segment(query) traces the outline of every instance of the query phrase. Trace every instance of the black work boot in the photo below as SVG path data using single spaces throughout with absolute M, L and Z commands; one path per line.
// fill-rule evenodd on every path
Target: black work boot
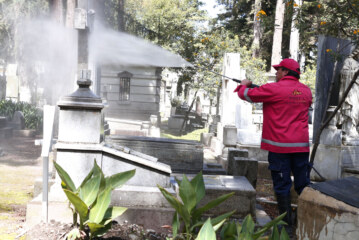
M 279 212 L 280 215 L 284 213 L 284 212 L 288 212 L 287 213 L 283 219 L 283 221 L 287 223 L 287 225 L 284 225 L 286 231 L 290 238 L 294 237 L 293 236 L 293 232 L 292 228 L 293 226 L 292 221 L 292 217 L 291 200 L 290 195 L 286 196 L 281 195 L 277 195 L 278 208 Z M 279 226 L 279 230 L 281 230 L 281 226 Z

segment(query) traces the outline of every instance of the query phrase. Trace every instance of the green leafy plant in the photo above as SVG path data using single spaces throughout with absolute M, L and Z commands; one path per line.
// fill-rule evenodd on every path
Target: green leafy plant
M 217 206 L 235 194 L 234 192 L 224 195 L 223 195 L 201 207 L 198 205 L 205 195 L 205 187 L 202 173 L 200 171 L 190 182 L 184 174 L 182 181 L 176 179 L 179 186 L 179 198 L 177 198 L 160 186 L 158 187 L 165 198 L 176 211 L 174 215 L 172 223 L 173 239 L 186 237 L 184 238 L 188 240 L 194 238 L 198 232 L 198 229 L 205 223 L 202 219 L 202 215 L 207 211 Z M 210 220 L 212 225 L 216 226 L 228 218 L 235 213 L 235 209 L 234 211 L 228 212 Z
M 171 106 L 173 107 L 177 107 L 181 106 L 182 102 L 179 98 L 180 97 L 175 96 L 175 97 L 171 99 Z
M 114 206 L 110 208 L 111 196 L 111 192 L 116 188 L 121 186 L 134 176 L 135 170 L 118 173 L 105 178 L 103 173 L 97 164 L 95 159 L 93 168 L 86 177 L 78 188 L 77 188 L 68 174 L 62 167 L 55 162 L 53 163 L 62 181 L 61 184 L 62 188 L 73 207 L 73 224 L 76 225 L 79 216 L 79 229 L 75 229 L 69 233 L 68 238 L 71 239 L 77 239 L 82 231 L 83 233 L 86 225 L 90 230 L 90 239 L 96 236 L 100 236 L 107 232 L 111 227 L 112 220 L 119 216 L 126 211 L 126 208 Z
M 224 240 L 254 240 L 258 239 L 277 240 L 288 240 L 290 239 L 283 226 L 280 234 L 278 230 L 277 225 L 287 224 L 282 220 L 286 214 L 286 212 L 265 225 L 260 230 L 255 231 L 255 224 L 251 216 L 252 215 L 247 215 L 242 224 L 232 221 L 225 224 L 221 230 L 220 237 Z M 262 237 L 263 235 L 272 229 L 272 234 L 268 237 Z
M 15 112 L 16 111 L 20 111 L 23 113 L 25 121 L 25 128 L 28 129 L 41 129 L 43 120 L 43 115 L 41 110 L 37 108 L 36 107 L 36 106 L 28 103 L 19 101 L 20 102 L 15 102 L 11 100 L 1 100 L 0 103 L 0 115 L 5 116 L 10 120 L 12 119 Z
M 197 236 L 196 240 L 216 240 L 216 232 L 223 224 L 226 220 L 227 219 L 225 219 L 216 225 L 214 226 L 212 226 L 211 220 L 209 217 L 207 220 L 200 230 Z

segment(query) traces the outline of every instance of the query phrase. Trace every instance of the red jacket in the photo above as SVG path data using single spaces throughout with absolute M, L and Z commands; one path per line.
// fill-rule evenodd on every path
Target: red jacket
M 281 153 L 309 152 L 308 109 L 312 102 L 312 95 L 310 89 L 305 85 L 299 82 L 297 78 L 290 76 L 285 76 L 277 82 L 266 84 L 258 88 L 248 88 L 243 85 L 239 85 L 235 91 L 241 99 L 251 102 L 263 102 L 263 128 L 261 144 L 261 148 L 272 152 Z

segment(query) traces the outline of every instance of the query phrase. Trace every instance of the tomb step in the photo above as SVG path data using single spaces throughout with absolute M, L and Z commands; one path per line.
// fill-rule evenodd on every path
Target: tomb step
M 353 176 L 359 178 L 359 167 L 352 167 L 350 168 L 345 168 L 344 167 L 342 176 L 343 178 Z
M 0 128 L 2 128 L 6 127 L 7 123 L 7 118 L 5 117 L 0 117 Z
M 9 138 L 13 136 L 13 128 L 9 127 L 3 127 L 5 128 L 0 128 L 0 139 L 4 139 Z
M 217 163 L 204 163 L 203 166 L 203 174 L 212 175 L 226 175 L 226 170 L 222 168 L 222 165 Z

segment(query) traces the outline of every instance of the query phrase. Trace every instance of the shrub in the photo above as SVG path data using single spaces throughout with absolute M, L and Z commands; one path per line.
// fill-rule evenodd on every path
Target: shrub
M 177 107 L 181 106 L 182 103 L 180 99 L 176 96 L 175 97 L 171 99 L 171 106 L 173 107 Z
M 90 230 L 90 240 L 94 237 L 103 235 L 111 228 L 112 220 L 119 216 L 126 211 L 126 208 L 120 207 L 109 207 L 111 200 L 111 192 L 116 188 L 121 186 L 134 176 L 135 170 L 118 173 L 105 178 L 103 172 L 94 160 L 94 166 L 90 172 L 77 189 L 72 180 L 65 170 L 63 169 L 54 161 L 54 165 L 62 181 L 61 185 L 68 199 L 73 206 L 72 210 L 73 212 L 73 223 L 75 227 L 79 215 L 80 227 L 71 231 L 68 235 L 68 239 L 76 239 L 83 235 L 86 225 Z
M 202 173 L 200 171 L 190 182 L 184 174 L 182 181 L 176 180 L 179 186 L 179 193 L 180 199 L 176 198 L 162 187 L 158 186 L 163 195 L 170 204 L 176 211 L 173 218 L 172 224 L 173 234 L 173 238 L 176 239 L 176 236 L 180 237 L 184 237 L 188 240 L 193 239 L 197 234 L 200 227 L 205 223 L 202 218 L 202 215 L 207 211 L 217 206 L 235 194 L 234 192 L 221 196 L 216 199 L 211 201 L 204 206 L 199 208 L 199 204 L 205 195 L 205 187 Z M 235 213 L 235 210 L 221 215 L 211 220 L 211 224 L 215 226 L 222 223 L 226 219 Z
M 8 119 L 12 119 L 15 112 L 16 111 L 20 111 L 23 113 L 25 120 L 25 128 L 28 129 L 35 129 L 37 130 L 42 128 L 43 115 L 41 110 L 40 110 L 33 105 L 28 103 L 19 101 L 20 102 L 15 102 L 11 100 L 1 100 L 0 103 L 0 115 L 7 117 Z

